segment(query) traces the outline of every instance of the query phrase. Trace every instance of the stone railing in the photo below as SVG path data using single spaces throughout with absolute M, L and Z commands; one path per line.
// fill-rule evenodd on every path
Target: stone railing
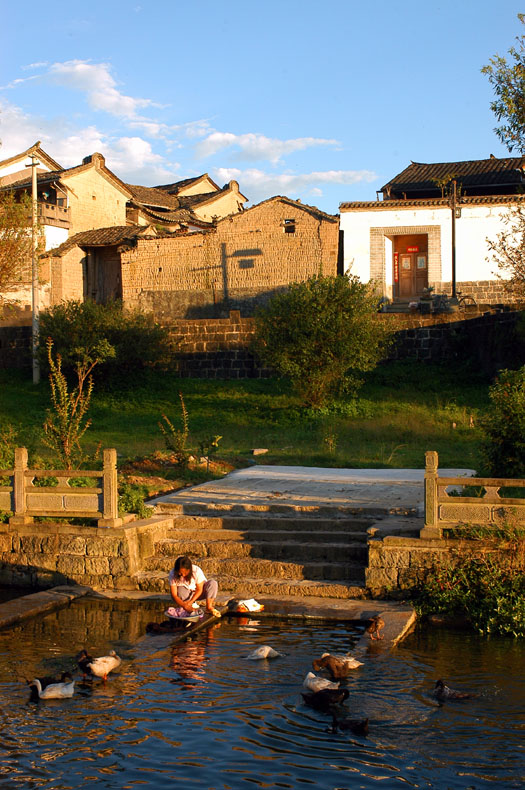
M 96 519 L 99 527 L 120 527 L 124 521 L 118 516 L 118 499 L 116 457 L 116 449 L 105 449 L 103 455 L 103 467 L 102 471 L 80 470 L 40 470 L 28 468 L 28 454 L 26 448 L 16 448 L 15 453 L 15 468 L 10 470 L 0 470 L 0 478 L 10 478 L 11 485 L 0 486 L 0 510 L 14 512 L 8 523 L 13 526 L 31 523 L 35 517 L 69 518 L 78 517 Z M 82 486 L 71 486 L 69 481 L 83 478 L 98 479 L 98 487 Z M 50 486 L 35 485 L 34 481 L 54 477 L 59 484 Z
M 452 478 L 440 477 L 438 473 L 438 452 L 428 451 L 425 455 L 425 524 L 420 533 L 421 538 L 441 539 L 444 528 L 452 528 L 467 524 L 493 526 L 501 526 L 506 522 L 515 525 L 525 525 L 525 498 L 509 498 L 500 496 L 500 489 L 505 487 L 525 488 L 525 479 L 474 478 L 456 477 Z M 483 496 L 475 497 L 451 495 L 446 491 L 451 486 L 457 492 L 459 488 L 463 489 L 466 485 L 479 487 L 485 490 Z

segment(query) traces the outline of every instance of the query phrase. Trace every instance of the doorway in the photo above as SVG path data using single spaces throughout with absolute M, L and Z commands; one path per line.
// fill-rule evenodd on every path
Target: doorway
M 419 296 L 428 285 L 428 234 L 413 235 L 395 236 L 393 248 L 393 274 L 394 296 L 404 300 Z

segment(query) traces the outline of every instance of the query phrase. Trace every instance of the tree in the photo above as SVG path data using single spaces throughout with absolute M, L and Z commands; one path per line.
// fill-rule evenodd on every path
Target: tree
M 44 432 L 43 441 L 54 453 L 58 463 L 68 470 L 80 467 L 84 461 L 88 460 L 81 447 L 81 440 L 92 421 L 86 418 L 86 414 L 89 409 L 93 388 L 92 370 L 106 358 L 114 355 L 114 349 L 106 342 L 101 342 L 98 346 L 84 350 L 76 366 L 77 385 L 70 391 L 66 377 L 62 371 L 62 361 L 59 353 L 54 360 L 52 354 L 53 342 L 49 337 L 46 346 L 50 372 L 51 400 L 53 408 L 46 411 L 46 418 L 43 426 Z
M 519 300 L 525 299 L 525 205 L 518 204 L 503 215 L 504 230 L 497 235 L 495 240 L 487 238 L 487 245 L 492 254 L 492 260 L 496 262 L 503 275 L 495 275 L 500 279 L 505 290 Z
M 289 379 L 305 404 L 318 409 L 337 394 L 348 393 L 355 395 L 362 382 L 359 375 L 374 368 L 384 353 L 389 334 L 384 323 L 377 319 L 377 297 L 373 285 L 361 283 L 356 277 L 347 275 L 334 277 L 315 276 L 304 282 L 292 284 L 288 290 L 275 296 L 267 305 L 256 312 L 254 348 L 265 365 Z
M 490 407 L 483 421 L 485 436 L 483 449 L 489 472 L 492 477 L 525 478 L 525 366 L 517 370 L 502 370 L 494 384 L 489 388 Z
M 19 202 L 13 193 L 7 192 L 0 195 L 0 313 L 2 301 L 6 300 L 6 295 L 17 290 L 24 273 L 31 261 L 32 249 L 32 237 L 30 228 L 31 202 L 29 196 L 24 196 Z
M 517 44 L 509 49 L 510 62 L 504 57 L 497 55 L 490 59 L 490 63 L 482 68 L 482 73 L 488 76 L 496 97 L 490 106 L 498 121 L 503 121 L 501 126 L 496 127 L 495 132 L 511 153 L 515 149 L 521 154 L 525 154 L 525 35 L 515 37 Z M 525 14 L 517 14 L 520 23 L 525 24 Z

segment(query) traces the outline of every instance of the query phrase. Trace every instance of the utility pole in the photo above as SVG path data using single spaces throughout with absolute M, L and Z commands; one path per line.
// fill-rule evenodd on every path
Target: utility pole
M 37 180 L 37 172 L 36 168 L 40 164 L 35 153 L 30 154 L 31 164 L 26 165 L 26 167 L 31 167 L 32 179 L 32 291 L 32 359 L 33 383 L 37 385 L 40 381 L 40 369 L 38 357 L 39 312 L 39 285 L 37 253 L 38 239 L 37 229 L 38 219 Z
M 452 248 L 452 298 L 456 298 L 456 225 L 457 209 L 457 183 L 455 178 L 452 182 L 451 209 Z

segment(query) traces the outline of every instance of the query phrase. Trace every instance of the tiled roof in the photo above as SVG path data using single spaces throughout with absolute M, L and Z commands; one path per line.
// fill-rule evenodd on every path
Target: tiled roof
M 90 162 L 72 167 L 43 173 L 37 173 L 37 184 L 44 184 L 66 179 L 72 175 L 85 170 L 93 166 Z M 18 181 L 13 182 L 2 188 L 4 190 L 16 188 L 31 188 L 31 175 L 29 175 Z M 104 166 L 99 170 L 103 172 L 121 187 L 127 194 L 129 191 L 128 185 L 124 184 L 114 173 Z
M 146 187 L 139 185 L 126 184 L 135 199 L 141 204 L 154 207 L 173 209 L 180 207 L 179 199 L 175 196 L 155 187 Z
M 113 226 L 85 231 L 78 233 L 66 240 L 63 244 L 56 248 L 47 251 L 40 257 L 61 257 L 67 252 L 75 246 L 84 247 L 114 246 L 127 243 L 134 243 L 138 237 L 157 236 L 155 229 L 148 226 L 135 226 Z
M 438 163 L 421 163 L 413 162 L 381 188 L 385 194 L 427 190 L 442 191 L 436 184 L 436 180 L 452 176 L 456 178 L 464 189 L 486 187 L 492 188 L 521 184 L 523 179 L 523 168 L 525 164 L 525 157 L 518 157 L 500 158 L 492 157 L 488 159 Z
M 260 206 L 273 201 L 281 201 L 300 209 L 319 219 L 326 220 L 332 222 L 339 222 L 339 216 L 325 213 L 316 207 L 305 204 L 300 201 L 296 201 L 284 196 L 274 196 L 250 207 L 243 212 L 245 214 Z
M 157 212 L 153 209 L 147 206 L 141 206 L 140 209 L 143 214 L 151 218 L 153 222 L 163 224 L 180 223 L 185 225 L 190 224 L 204 228 L 212 227 L 213 223 L 202 220 L 195 215 L 191 210 L 182 208 L 173 211 Z
M 40 141 L 37 142 L 24 151 L 20 153 L 1 161 L 0 162 L 0 168 L 5 167 L 12 163 L 29 156 L 34 153 L 39 157 L 45 159 L 50 167 L 60 168 L 60 164 L 50 157 L 40 146 Z
M 199 176 L 178 181 L 170 184 L 158 185 L 154 188 L 170 193 L 168 194 L 176 195 L 183 189 L 188 186 L 201 180 L 208 179 L 217 190 L 219 190 L 219 186 L 209 177 L 208 173 L 204 173 Z
M 388 210 L 413 208 L 436 207 L 450 207 L 450 198 L 428 198 L 414 199 L 398 199 L 367 201 L 356 201 L 344 202 L 340 204 L 340 211 L 347 211 L 363 209 L 370 210 Z M 466 206 L 471 205 L 485 205 L 510 204 L 518 202 L 525 201 L 525 194 L 512 194 L 506 195 L 462 196 L 457 200 L 457 204 Z

